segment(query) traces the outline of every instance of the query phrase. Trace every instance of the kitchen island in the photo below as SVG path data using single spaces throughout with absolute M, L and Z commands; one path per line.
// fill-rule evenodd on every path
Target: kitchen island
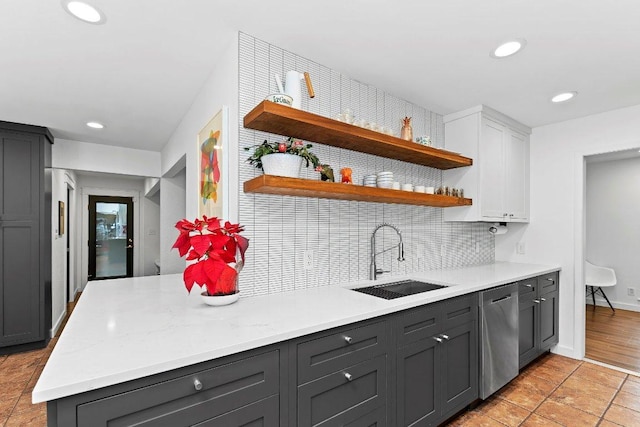
M 203 304 L 197 292 L 187 296 L 180 274 L 90 282 L 67 324 L 33 392 L 33 402 L 55 401 L 181 369 L 241 353 L 271 346 L 304 336 L 392 314 L 559 270 L 558 266 L 505 263 L 495 263 L 486 265 L 447 270 L 430 271 L 405 277 L 393 276 L 377 283 L 409 278 L 447 286 L 441 289 L 391 300 L 385 300 L 353 291 L 349 288 L 372 285 L 371 281 L 324 287 L 240 299 L 238 303 L 223 307 L 210 307 Z M 49 403 L 50 418 L 56 406 Z

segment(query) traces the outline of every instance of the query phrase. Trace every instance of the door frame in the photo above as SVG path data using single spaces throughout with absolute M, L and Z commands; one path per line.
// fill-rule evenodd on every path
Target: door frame
M 94 195 L 120 197 L 131 197 L 133 201 L 134 217 L 133 223 L 134 229 L 133 237 L 134 241 L 133 255 L 134 259 L 133 266 L 133 277 L 140 276 L 143 270 L 144 254 L 144 250 L 141 238 L 142 223 L 140 197 L 140 191 L 117 190 L 104 188 L 88 187 L 82 187 L 82 230 L 81 245 L 82 266 L 81 289 L 84 290 L 88 281 L 88 261 L 89 257 L 88 244 L 89 237 L 88 233 L 89 219 L 89 195 Z
M 125 245 L 125 264 L 126 270 L 124 275 L 111 276 L 98 278 L 94 277 L 93 280 L 102 280 L 116 278 L 133 277 L 133 271 L 134 257 L 133 251 L 128 249 L 133 249 L 137 243 L 132 239 L 135 232 L 135 226 L 133 222 L 134 211 L 133 200 L 131 197 L 121 197 L 98 195 L 89 195 L 89 221 L 88 228 L 89 242 L 88 249 L 89 255 L 88 260 L 89 272 L 95 273 L 97 269 L 96 263 L 97 259 L 97 253 L 96 249 L 97 239 L 96 233 L 97 215 L 98 214 L 97 207 L 97 203 L 125 205 L 127 206 L 126 222 L 127 226 Z M 95 208 L 92 215 L 92 209 L 95 204 Z
M 75 301 L 75 296 L 79 289 L 77 282 L 76 265 L 77 255 L 76 246 L 77 238 L 76 201 L 76 183 L 72 176 L 67 172 L 65 172 L 65 188 L 68 193 L 66 222 L 65 226 L 67 231 L 68 247 L 69 251 L 68 256 L 68 267 L 65 273 L 65 287 L 68 282 L 68 302 Z M 65 312 L 66 314 L 66 305 Z

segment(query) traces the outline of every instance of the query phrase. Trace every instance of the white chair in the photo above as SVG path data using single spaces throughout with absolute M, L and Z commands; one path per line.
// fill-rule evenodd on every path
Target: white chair
M 594 308 L 595 310 L 595 294 L 599 291 L 605 299 L 613 311 L 616 312 L 602 288 L 607 287 L 616 286 L 617 281 L 614 269 L 594 265 L 587 261 L 585 261 L 585 280 L 586 284 L 590 289 L 591 295 L 593 299 Z

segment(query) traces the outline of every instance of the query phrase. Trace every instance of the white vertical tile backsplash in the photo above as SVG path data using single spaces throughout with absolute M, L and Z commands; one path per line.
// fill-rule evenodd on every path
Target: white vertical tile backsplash
M 245 267 L 240 277 L 243 296 L 251 296 L 367 279 L 369 274 L 370 236 L 376 226 L 384 222 L 392 223 L 401 230 L 405 246 L 405 262 L 397 262 L 397 249 L 378 256 L 378 266 L 397 275 L 443 268 L 490 263 L 494 261 L 494 238 L 482 223 L 444 223 L 441 208 L 252 194 L 241 192 L 239 198 L 239 218 L 250 241 Z M 364 84 L 319 64 L 240 32 L 239 37 L 239 177 L 242 183 L 262 173 L 244 161 L 251 153 L 243 148 L 261 143 L 264 139 L 279 140 L 282 136 L 246 129 L 242 126 L 244 116 L 268 95 L 277 91 L 274 74 L 279 74 L 284 83 L 287 70 L 309 71 L 316 94 L 314 99 L 303 97 L 301 108 L 332 119 L 345 108 L 352 109 L 356 117 L 389 127 L 399 134 L 402 117 L 412 116 L 414 136 L 430 135 L 435 146 L 444 148 L 444 125 L 442 116 L 389 94 L 373 86 Z M 365 174 L 387 170 L 393 171 L 396 181 L 436 187 L 442 184 L 442 171 L 435 169 L 311 142 L 321 162 L 332 165 L 337 181 L 342 167 L 352 167 L 354 183 L 361 183 Z M 397 243 L 397 236 L 391 229 L 383 228 L 377 235 L 377 251 Z M 303 253 L 306 249 L 314 252 L 314 269 L 304 270 Z M 303 167 L 302 178 L 319 179 L 318 172 Z

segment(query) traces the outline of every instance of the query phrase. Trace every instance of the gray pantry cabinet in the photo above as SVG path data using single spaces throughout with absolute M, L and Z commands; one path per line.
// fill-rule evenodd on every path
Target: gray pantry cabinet
M 46 128 L 0 121 L 0 354 L 29 350 L 45 346 L 48 342 L 51 323 L 51 146 L 54 139 Z
M 558 343 L 559 338 L 558 331 L 559 300 L 559 272 L 553 272 L 548 274 L 520 281 L 519 289 L 519 366 L 522 368 L 553 346 Z
M 329 426 L 434 426 L 445 421 L 478 399 L 479 370 L 478 309 L 478 292 L 446 300 L 293 339 L 288 341 L 56 400 L 48 403 L 48 426 L 66 426 L 146 425 L 153 426 L 282 426 L 286 427 Z M 532 360 L 558 341 L 558 272 L 520 281 L 521 308 L 521 362 Z

